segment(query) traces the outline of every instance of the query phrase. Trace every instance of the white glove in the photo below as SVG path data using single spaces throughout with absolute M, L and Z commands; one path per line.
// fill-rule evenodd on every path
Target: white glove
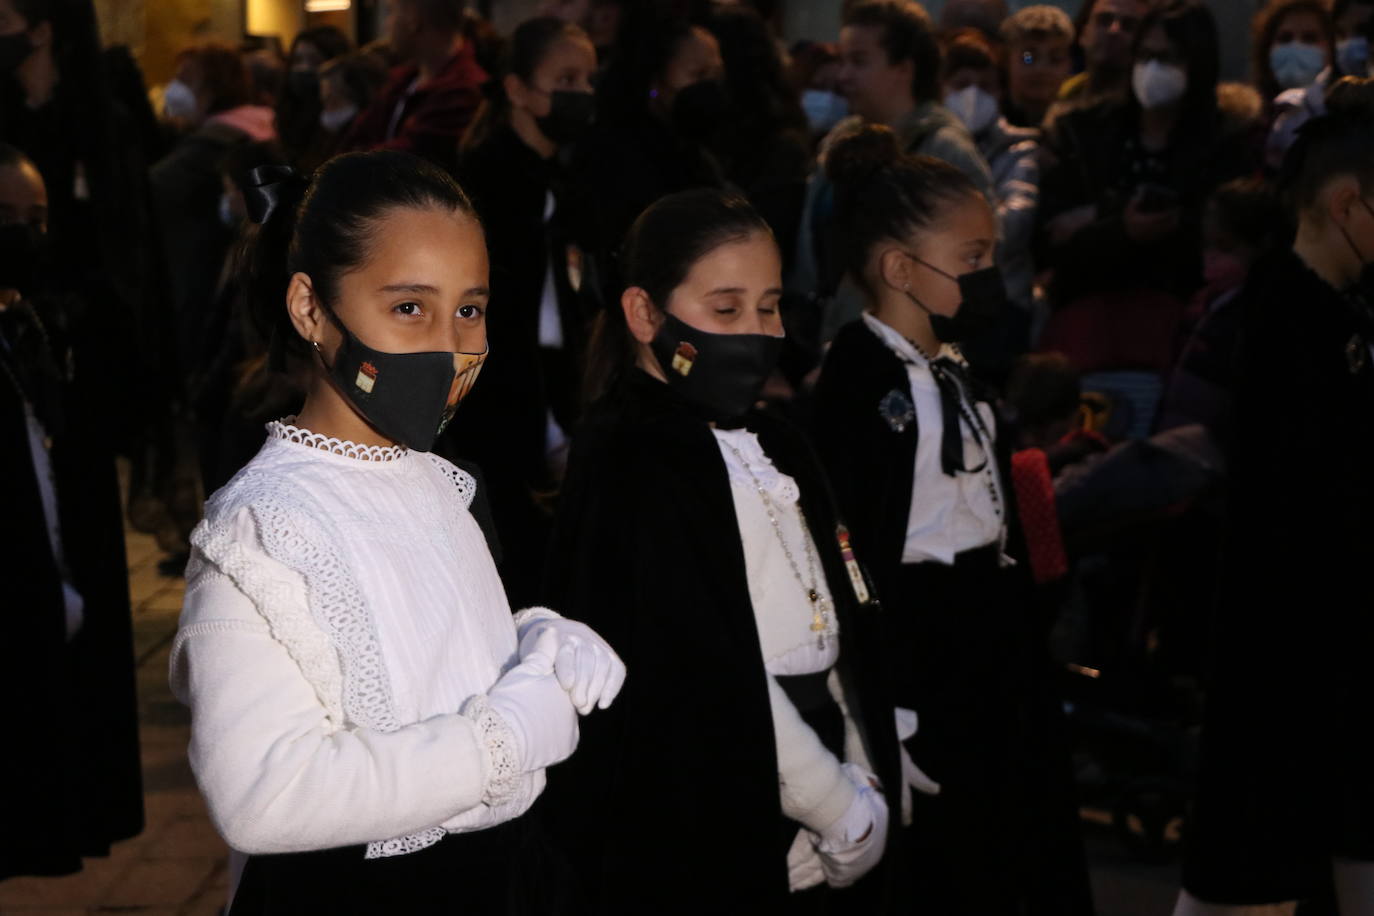
M 835 888 L 848 887 L 879 863 L 885 849 L 888 830 L 888 808 L 873 776 L 851 762 L 841 766 L 858 791 L 849 810 L 833 824 L 820 833 L 820 842 L 817 847 L 828 884 Z
M 520 772 L 528 772 L 545 768 L 568 758 L 576 748 L 579 735 L 577 714 L 567 693 L 553 674 L 552 658 L 556 651 L 555 636 L 551 633 L 535 643 L 527 658 L 500 678 L 487 694 L 487 705 L 500 716 L 514 736 Z
M 519 651 L 522 662 L 539 646 L 550 646 L 542 639 L 550 633 L 554 639 L 554 648 L 549 658 L 559 683 L 569 694 L 578 712 L 585 715 L 597 707 L 604 709 L 609 707 L 623 685 L 626 673 L 624 664 L 608 643 L 585 624 L 558 616 L 536 616 L 521 626 L 519 633 Z
M 789 891 L 794 892 L 808 889 L 824 882 L 826 877 L 816 845 L 819 839 L 815 833 L 802 826 L 798 831 L 787 857 L 789 876 Z
M 937 795 L 941 790 L 940 785 L 932 779 L 917 766 L 904 745 L 905 741 L 915 735 L 918 729 L 918 717 L 916 711 L 898 707 L 895 711 L 902 773 L 901 802 L 902 824 L 907 827 L 912 823 L 913 813 L 913 789 L 928 795 Z

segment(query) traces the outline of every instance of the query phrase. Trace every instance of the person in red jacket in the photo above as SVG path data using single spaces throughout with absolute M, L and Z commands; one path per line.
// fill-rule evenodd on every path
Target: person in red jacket
M 456 165 L 458 143 L 482 100 L 480 88 L 488 76 L 476 60 L 473 46 L 462 36 L 463 16 L 461 0 L 394 0 L 387 18 L 388 41 L 401 64 L 392 71 L 385 87 L 354 123 L 347 145 L 352 149 L 396 149 L 422 156 L 452 172 Z

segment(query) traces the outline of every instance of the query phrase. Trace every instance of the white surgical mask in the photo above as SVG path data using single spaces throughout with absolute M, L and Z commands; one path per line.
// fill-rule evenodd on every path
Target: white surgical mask
M 845 98 L 832 91 L 813 89 L 808 89 L 802 93 L 801 103 L 812 130 L 818 132 L 827 132 L 849 114 L 848 104 Z
M 319 120 L 321 127 L 332 133 L 337 133 L 351 121 L 359 110 L 356 105 L 350 104 L 344 107 L 332 110 L 323 110 L 320 115 Z
M 1369 40 L 1363 36 L 1352 36 L 1338 42 L 1336 46 L 1336 59 L 1342 74 L 1353 76 L 1363 76 L 1367 73 L 1370 55 Z
M 999 106 L 995 97 L 976 85 L 970 85 L 961 90 L 953 91 L 946 94 L 944 100 L 945 107 L 961 119 L 971 133 L 976 136 L 996 121 L 999 115 Z
M 1134 68 L 1132 78 L 1133 91 L 1142 108 L 1150 110 L 1166 107 L 1177 103 L 1186 92 L 1188 83 L 1187 72 L 1183 67 L 1153 60 L 1137 63 Z
M 1326 66 L 1323 49 L 1317 46 L 1293 41 L 1273 46 L 1270 52 L 1270 67 L 1278 83 L 1283 89 L 1304 88 L 1312 84 Z
M 163 95 L 163 112 L 166 117 L 181 120 L 192 121 L 196 119 L 198 112 L 198 102 L 192 89 L 182 81 L 174 79 L 166 85 Z

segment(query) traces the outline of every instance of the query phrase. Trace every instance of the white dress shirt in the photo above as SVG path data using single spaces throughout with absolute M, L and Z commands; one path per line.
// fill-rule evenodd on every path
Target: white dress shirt
M 367 843 L 369 857 L 409 853 L 439 841 L 445 833 L 479 830 L 521 815 L 545 785 L 543 770 L 523 774 L 511 796 L 491 804 L 483 801 L 492 761 L 478 725 L 458 713 L 465 699 L 488 691 L 517 658 L 516 626 L 482 532 L 468 509 L 475 489 L 472 477 L 433 454 L 356 446 L 275 422 L 259 455 L 207 502 L 205 519 L 194 532 L 185 603 L 170 663 L 173 692 L 193 709 L 190 761 L 214 822 L 231 847 L 250 853 L 291 852 Z
M 1005 504 L 991 442 L 984 444 L 966 421 L 961 423 L 965 467 L 973 468 L 989 461 L 985 470 L 946 476 L 940 463 L 944 424 L 939 388 L 924 356 L 903 336 L 868 312 L 862 316 L 868 328 L 906 365 L 909 387 L 908 396 L 915 411 L 918 439 L 905 544 L 902 555 L 902 563 L 934 562 L 951 565 L 957 553 L 1001 542 L 1003 527 L 999 506 Z M 973 406 L 990 436 L 995 429 L 995 419 L 989 405 L 980 402 Z M 963 361 L 958 352 L 945 345 L 937 356 Z M 964 409 L 970 409 L 968 392 L 961 391 Z

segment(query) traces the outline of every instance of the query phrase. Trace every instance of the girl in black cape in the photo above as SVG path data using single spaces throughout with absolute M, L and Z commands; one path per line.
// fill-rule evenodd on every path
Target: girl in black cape
M 872 126 L 835 145 L 826 166 L 836 190 L 836 231 L 845 268 L 866 293 L 871 309 L 840 332 L 828 354 L 815 392 L 819 447 L 853 530 L 853 546 L 870 560 L 883 602 L 882 636 L 897 706 L 920 711 L 922 729 L 906 746 L 943 788 L 938 796 L 918 797 L 906 843 L 920 910 L 949 916 L 1039 913 L 1067 916 L 1092 911 L 1067 757 L 1043 632 L 1034 612 L 1028 577 L 1010 555 L 1020 553 L 1003 446 L 993 409 L 970 380 L 965 360 L 953 344 L 1006 319 L 1005 287 L 995 265 L 996 223 L 989 205 L 963 173 L 935 159 L 903 155 L 889 129 Z
M 511 37 L 501 78 L 487 84 L 489 97 L 466 135 L 458 166 L 458 179 L 472 192 L 490 250 L 494 309 L 489 314 L 492 354 L 484 370 L 483 383 L 440 442 L 442 450 L 479 463 L 488 486 L 502 549 L 499 564 L 508 592 L 517 603 L 535 597 L 552 521 L 550 495 L 556 490 L 580 402 L 581 361 L 587 324 L 582 307 L 582 253 L 586 243 L 586 205 L 579 180 L 562 165 L 562 148 L 588 128 L 596 106 L 590 81 L 596 70 L 596 52 L 582 29 L 551 16 L 524 22 Z
M 1234 391 L 1236 412 L 1231 450 L 1227 530 L 1210 655 L 1198 796 L 1189 830 L 1178 916 L 1248 913 L 1261 903 L 1266 913 L 1292 914 L 1297 901 L 1323 895 L 1334 875 L 1341 916 L 1374 914 L 1374 750 L 1369 738 L 1369 712 L 1374 702 L 1374 616 L 1370 612 L 1367 567 L 1374 550 L 1374 476 L 1374 354 L 1374 157 L 1374 81 L 1346 78 L 1332 88 L 1326 116 L 1310 121 L 1289 153 L 1279 183 L 1299 225 L 1292 249 L 1255 266 L 1237 301 L 1241 322 Z
M 814 454 L 795 428 L 753 407 L 781 346 L 779 253 L 768 226 L 743 199 L 709 189 L 672 194 L 645 210 L 632 229 L 621 258 L 627 287 L 618 308 L 603 314 L 589 362 L 611 376 L 576 437 L 555 526 L 549 596 L 602 631 L 633 671 L 618 708 L 585 721 L 580 755 L 550 783 L 550 825 L 578 873 L 585 913 L 883 912 L 891 902 L 893 875 L 883 868 L 858 881 L 879 862 L 903 786 L 892 715 L 870 655 L 876 611 Z

